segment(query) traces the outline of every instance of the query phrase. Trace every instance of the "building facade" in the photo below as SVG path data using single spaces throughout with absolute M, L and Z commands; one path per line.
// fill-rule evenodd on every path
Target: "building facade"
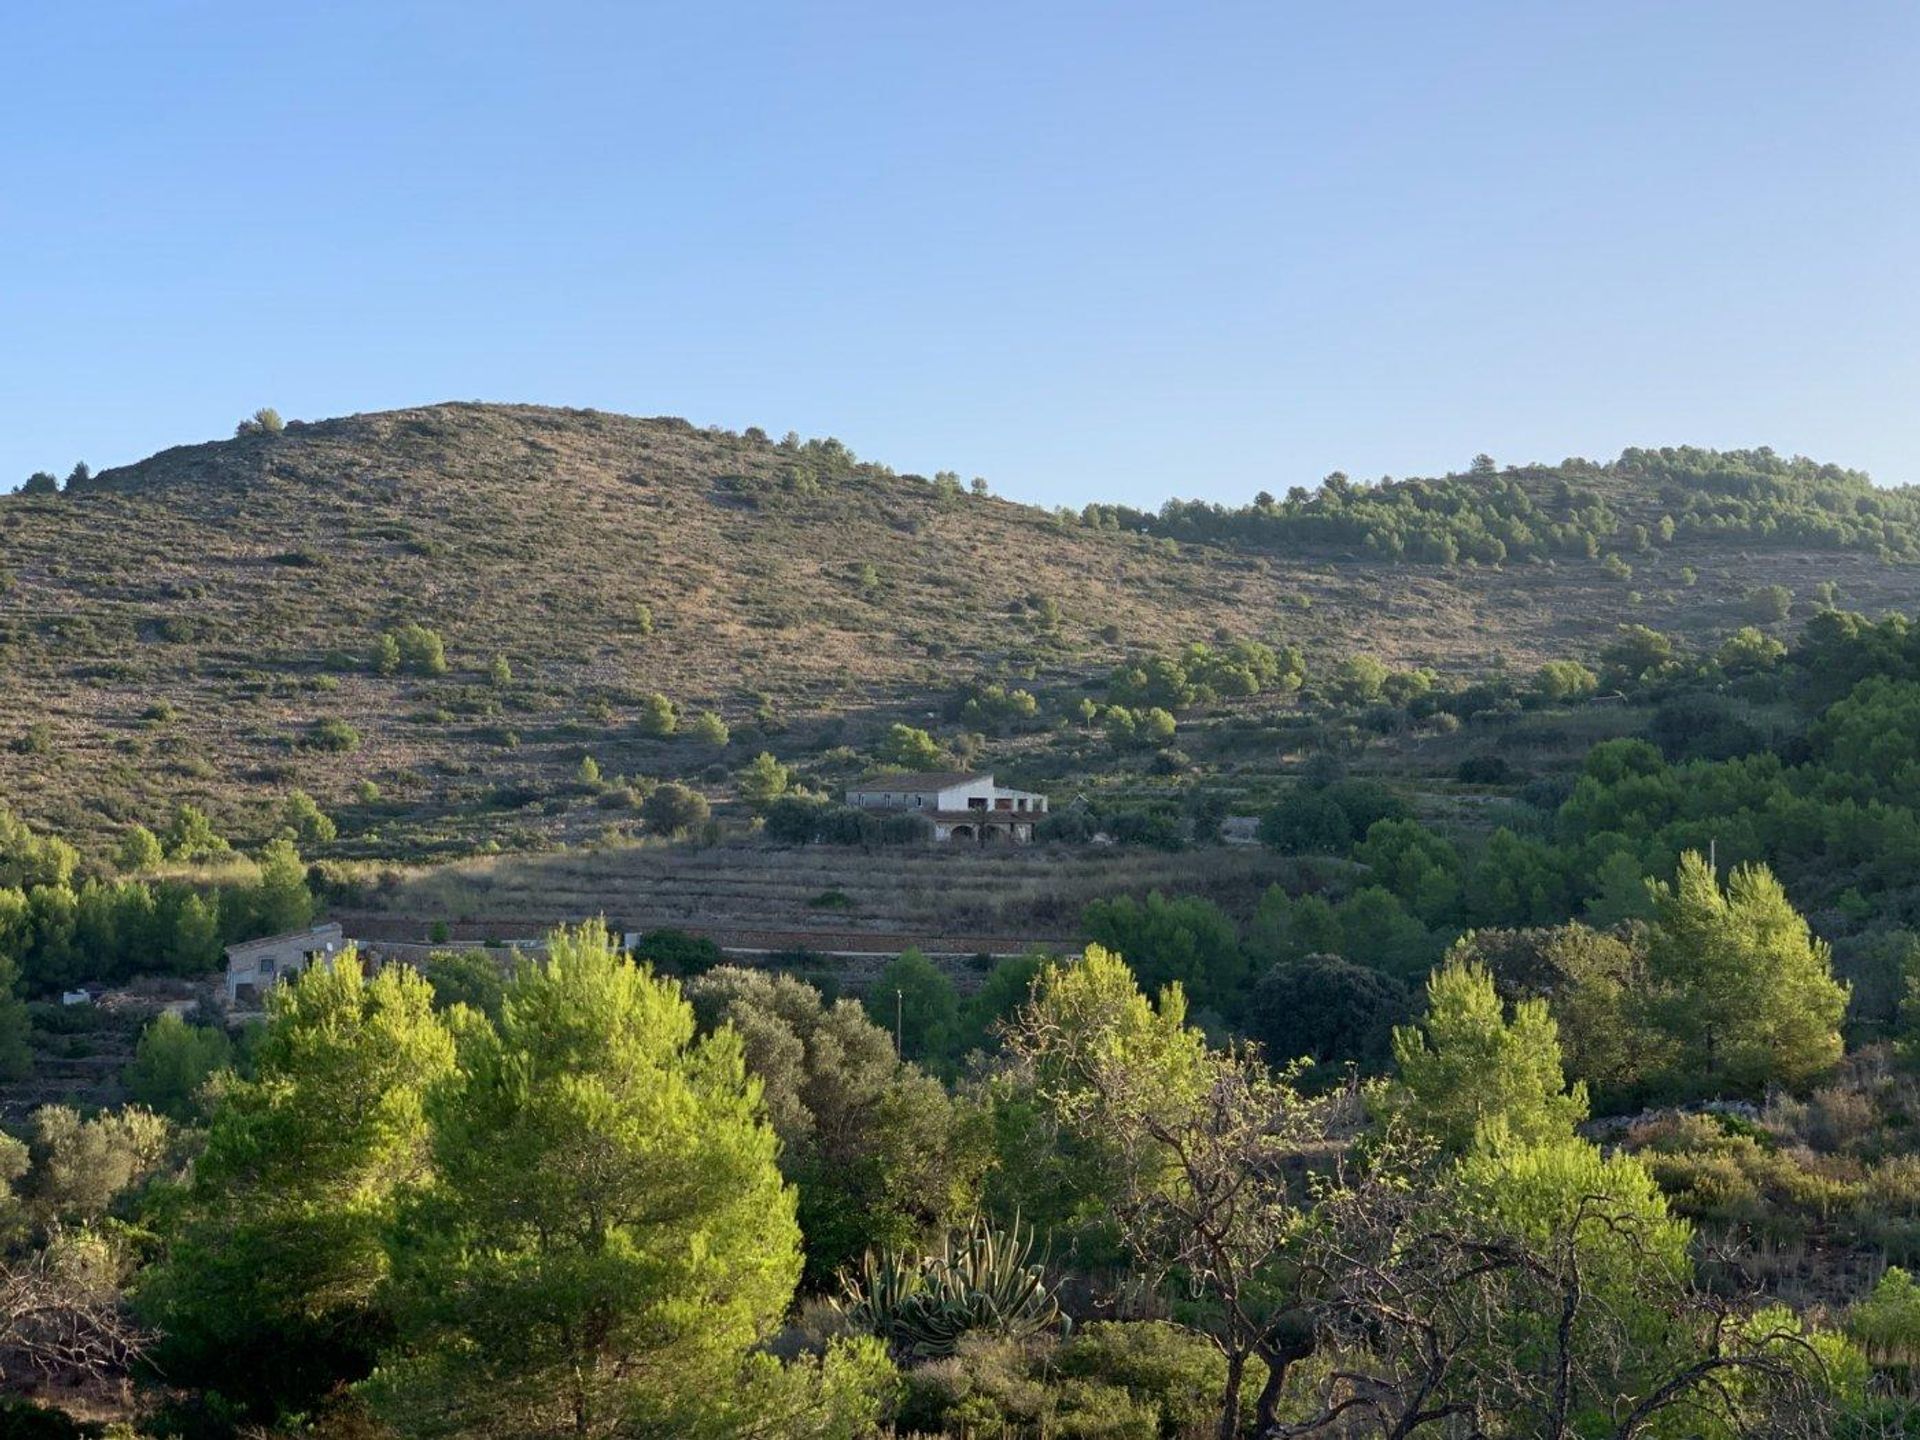
M 881 776 L 848 789 L 847 804 L 864 809 L 920 814 L 927 818 L 935 841 L 983 843 L 1005 840 L 1030 843 L 1036 818 L 1047 814 L 1048 800 L 1043 794 L 997 786 L 991 773 L 969 772 L 938 772 Z
M 302 973 L 316 963 L 325 963 L 346 947 L 341 925 L 331 923 L 226 947 L 225 993 L 228 1005 L 261 1000 L 274 984 Z

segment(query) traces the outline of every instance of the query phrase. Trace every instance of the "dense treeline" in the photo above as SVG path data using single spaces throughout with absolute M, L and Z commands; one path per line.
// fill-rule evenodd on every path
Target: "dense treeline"
M 1339 549 L 1387 560 L 1437 564 L 1541 561 L 1557 556 L 1594 558 L 1604 550 L 1638 550 L 1691 537 L 1869 551 L 1900 558 L 1920 553 L 1920 501 L 1910 489 L 1879 489 L 1862 473 L 1765 450 L 1722 451 L 1679 447 L 1654 450 L 1630 449 L 1610 464 L 1573 459 L 1551 468 L 1521 467 L 1500 471 L 1483 455 L 1469 474 L 1364 485 L 1336 472 L 1312 490 L 1294 486 L 1281 500 L 1264 493 L 1247 507 L 1230 508 L 1199 501 L 1169 501 L 1156 512 L 1089 505 L 1083 521 L 1183 540 L 1272 547 Z M 1651 499 L 1609 501 L 1628 480 Z
M 40 1309 L 5 1323 L 0 1347 L 47 1373 L 134 1368 L 166 1378 L 150 1434 L 227 1434 L 247 1425 L 353 1435 L 817 1436 L 1014 1434 L 1107 1437 L 1453 1433 L 1456 1422 L 1499 1434 L 1544 1408 L 1559 1434 L 1823 1435 L 1886 1410 L 1859 1342 L 1744 1292 L 1698 1252 L 1643 1161 L 1581 1139 L 1588 1087 L 1567 1079 L 1558 1023 L 1543 1000 L 1504 1002 L 1487 967 L 1463 953 L 1433 974 L 1417 1017 L 1392 1030 L 1393 1065 L 1371 1086 L 1315 1091 L 1250 1047 L 1213 1042 L 1190 1022 L 1177 978 L 1152 997 L 1111 952 L 1007 965 L 967 1014 L 939 1004 L 914 956 L 880 981 L 919 995 L 909 1047 L 973 1054 L 952 1086 L 906 1058 L 852 1001 L 829 1002 L 798 980 L 720 966 L 681 983 L 636 964 L 590 927 L 555 934 L 545 955 L 465 1004 L 433 988 L 473 984 L 465 963 L 365 976 L 352 956 L 276 990 L 244 1070 L 204 1084 L 204 1129 L 133 1109 L 90 1120 L 50 1107 L 0 1156 L 12 1198 L 4 1286 L 34 1291 Z M 1858 1310 L 1857 1332 L 1896 1349 L 1917 1337 L 1896 1280 Z
M 1803 904 L 1815 908 L 1851 968 L 1896 965 L 1915 945 L 1915 870 L 1920 859 L 1920 646 L 1909 623 L 1825 612 L 1810 620 L 1794 650 L 1737 636 L 1715 657 L 1693 664 L 1653 632 L 1626 634 L 1606 658 L 1609 679 L 1653 701 L 1652 739 L 1614 739 L 1593 747 L 1571 784 L 1529 785 L 1481 834 L 1443 833 L 1415 820 L 1404 801 L 1377 783 L 1310 776 L 1262 820 L 1262 837 L 1284 853 L 1346 855 L 1365 868 L 1344 895 L 1270 895 L 1256 926 L 1282 954 L 1359 953 L 1404 975 L 1420 973 L 1454 935 L 1472 928 L 1543 925 L 1577 917 L 1605 927 L 1651 915 L 1646 879 L 1671 874 L 1683 851 L 1714 852 L 1723 870 L 1754 861 L 1769 865 Z M 1863 992 L 1855 1021 L 1871 1030 L 1891 1025 L 1899 988 L 1882 977 Z
M 224 876 L 218 884 L 81 875 L 78 852 L 57 837 L 37 834 L 0 805 L 0 960 L 14 967 L 26 992 L 37 997 L 86 982 L 120 983 L 142 974 L 199 975 L 219 965 L 222 945 L 240 939 L 298 928 L 310 922 L 315 907 L 306 872 L 291 838 L 284 834 L 263 846 L 255 864 Z M 135 872 L 158 863 L 164 853 L 186 862 L 226 852 L 201 813 L 183 806 L 164 841 L 136 826 L 122 863 Z

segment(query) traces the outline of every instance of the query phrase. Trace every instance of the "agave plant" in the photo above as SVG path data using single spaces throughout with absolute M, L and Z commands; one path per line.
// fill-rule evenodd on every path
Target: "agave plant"
M 834 1303 L 853 1325 L 885 1340 L 900 1353 L 926 1358 L 951 1355 L 962 1335 L 975 1330 L 1016 1339 L 1057 1325 L 1069 1326 L 1046 1279 L 1044 1259 L 1034 1259 L 1034 1236 L 1030 1228 L 1023 1234 L 1017 1218 L 1009 1232 L 997 1232 L 984 1218 L 976 1218 L 967 1227 L 947 1233 L 939 1252 L 920 1256 L 901 1251 L 866 1252 L 857 1274 L 841 1273 L 843 1296 Z

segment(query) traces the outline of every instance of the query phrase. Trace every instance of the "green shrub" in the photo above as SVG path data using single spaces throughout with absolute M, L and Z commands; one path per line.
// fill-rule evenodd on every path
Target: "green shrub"
M 944 763 L 945 755 L 940 745 L 928 731 L 900 723 L 892 723 L 875 752 L 881 764 L 909 770 L 926 771 L 935 769 Z
M 208 1079 L 231 1064 L 233 1047 L 224 1029 L 189 1024 L 169 1010 L 152 1021 L 141 1035 L 134 1058 L 122 1075 L 129 1099 L 182 1123 L 202 1117 L 201 1091 Z
M 297 789 L 289 794 L 282 811 L 281 823 L 284 830 L 290 833 L 295 840 L 304 845 L 332 843 L 337 837 L 337 824 L 321 810 L 316 801 L 305 791 Z
M 422 965 L 420 970 L 434 990 L 433 1002 L 435 1009 L 444 1010 L 461 1003 L 493 1019 L 499 1016 L 505 992 L 505 979 L 501 965 L 482 948 L 463 951 L 434 951 Z
M 1133 1400 L 1156 1410 L 1159 1436 L 1206 1434 L 1217 1424 L 1226 1382 L 1226 1360 L 1206 1338 L 1163 1321 L 1110 1322 L 1093 1322 L 1077 1332 L 1058 1350 L 1055 1363 L 1060 1374 L 1122 1388 Z M 1243 1397 L 1251 1411 L 1252 1396 Z
M 724 720 L 716 713 L 710 710 L 701 712 L 689 725 L 689 734 L 702 743 L 714 746 L 726 746 L 730 739 L 730 730 Z
M 390 674 L 403 670 L 418 675 L 432 677 L 445 674 L 448 668 L 443 641 L 438 632 L 413 622 L 383 634 L 376 650 L 375 668 L 381 673 Z
M 332 716 L 313 721 L 308 729 L 304 743 L 310 748 L 332 753 L 348 753 L 357 749 L 361 743 L 361 737 L 358 731 L 342 717 Z
M 158 837 L 144 825 L 133 825 L 123 838 L 117 852 L 117 864 L 124 873 L 139 873 L 150 870 L 161 864 L 164 858 L 164 850 Z
M 710 810 L 706 798 L 697 791 L 676 782 L 660 784 L 647 798 L 642 807 L 642 815 L 648 827 L 657 833 L 670 836 L 682 834 L 702 824 L 709 818 Z
M 654 692 L 646 695 L 640 701 L 637 726 L 641 734 L 657 738 L 665 738 L 674 734 L 678 727 L 678 712 L 672 701 L 662 694 Z

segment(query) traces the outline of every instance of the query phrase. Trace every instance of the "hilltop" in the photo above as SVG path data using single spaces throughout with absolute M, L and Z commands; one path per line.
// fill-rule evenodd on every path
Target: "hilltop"
M 1048 512 L 858 460 L 844 445 L 583 411 L 451 403 L 329 420 L 170 450 L 48 496 L 0 496 L 0 797 L 24 816 L 99 847 L 133 821 L 157 825 L 179 801 L 201 804 L 236 838 L 264 835 L 289 789 L 304 788 L 339 816 L 352 853 L 418 855 L 587 835 L 611 818 L 568 784 L 586 756 L 603 772 L 687 778 L 726 800 L 729 775 L 761 748 L 846 770 L 894 720 L 940 729 L 958 687 L 979 679 L 1022 685 L 1048 699 L 1095 690 L 1121 661 L 1199 641 L 1246 638 L 1301 649 L 1311 675 L 1356 652 L 1456 676 L 1592 654 L 1628 622 L 1704 643 L 1755 619 L 1757 587 L 1784 585 L 1805 611 L 1814 593 L 1866 612 L 1916 608 L 1915 500 L 1850 472 L 1758 452 L 1634 451 L 1611 463 L 1496 470 L 1370 488 L 1336 479 L 1237 511 L 1173 503 L 1156 515 L 1092 506 L 1082 514 Z M 381 673 L 381 637 L 409 626 L 430 628 L 444 644 L 445 673 Z M 657 693 L 687 716 L 711 710 L 732 730 L 730 743 L 650 736 L 641 718 Z M 1021 763 L 1015 742 L 975 758 Z

